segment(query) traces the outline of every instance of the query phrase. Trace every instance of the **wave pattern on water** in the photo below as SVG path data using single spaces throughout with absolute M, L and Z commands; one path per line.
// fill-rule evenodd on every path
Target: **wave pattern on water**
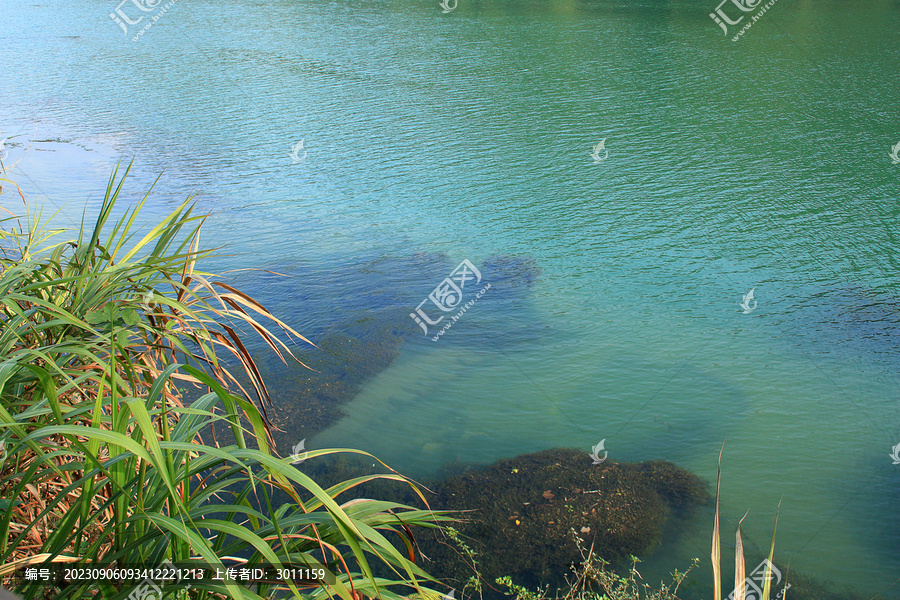
M 128 42 L 100 5 L 32 6 L 5 13 L 0 34 L 16 51 L 5 64 L 0 135 L 39 141 L 13 172 L 27 190 L 77 223 L 83 202 L 94 203 L 114 163 L 137 159 L 127 198 L 136 200 L 162 172 L 147 209 L 160 215 L 193 190 L 210 217 L 205 239 L 223 248 L 209 270 L 269 268 L 289 277 L 244 271 L 233 275 L 248 291 L 322 345 L 320 382 L 267 361 L 287 426 L 284 444 L 315 432 L 314 444 L 360 445 L 408 472 L 434 473 L 450 461 L 484 463 L 555 446 L 588 449 L 603 437 L 616 460 L 671 459 L 711 480 L 721 439 L 728 436 L 724 505 L 729 525 L 751 505 L 746 531 L 757 542 L 768 538 L 771 513 L 784 492 L 779 548 L 802 571 L 879 592 L 900 569 L 895 552 L 900 533 L 886 450 L 900 441 L 898 338 L 897 170 L 886 151 L 900 140 L 896 127 L 897 7 L 885 2 L 779 4 L 734 45 L 695 2 L 465 2 L 448 15 L 434 4 L 274 2 L 180 3 L 136 43 Z M 428 341 L 408 314 L 462 258 L 470 258 L 496 287 L 436 344 Z M 659 561 L 659 573 L 704 549 L 708 532 L 698 527 Z M 738 303 L 753 288 L 758 307 L 745 315 Z M 596 163 L 590 152 L 602 138 L 609 155 Z M 290 151 L 302 139 L 307 157 L 295 164 Z

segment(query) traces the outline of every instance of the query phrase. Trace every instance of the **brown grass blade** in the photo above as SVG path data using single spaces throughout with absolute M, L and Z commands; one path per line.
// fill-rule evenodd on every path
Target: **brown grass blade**
M 213 281 L 212 284 L 221 287 L 238 296 L 245 301 L 244 304 L 252 308 L 260 314 L 274 321 L 298 338 L 313 345 L 313 343 L 281 321 L 276 317 L 267 309 L 257 301 L 244 293 L 222 282 L 217 281 Z M 221 295 L 224 297 L 228 295 Z
M 45 564 L 46 562 L 61 563 L 71 563 L 78 562 L 81 558 L 72 556 L 60 555 L 50 559 L 52 553 L 36 554 L 16 560 L 0 566 L 0 577 L 5 577 L 11 574 L 21 568 L 33 565 Z
M 720 501 L 721 467 L 721 460 L 725 442 L 723 438 L 723 443 L 719 454 L 718 461 L 716 491 L 714 523 L 712 538 L 711 558 L 714 584 L 713 596 L 714 600 L 721 600 L 721 566 L 720 562 L 721 558 L 720 537 L 719 505 Z
M 749 513 L 749 509 L 739 522 L 736 532 L 735 565 L 735 577 L 734 600 L 745 600 L 745 591 L 744 581 L 746 577 L 746 571 L 741 532 L 741 524 Z
M 770 551 L 768 557 L 768 563 L 766 564 L 764 573 L 765 577 L 765 581 L 761 600 L 770 600 L 771 590 L 771 580 L 772 576 L 771 567 L 774 555 L 774 550 L 778 519 L 780 508 L 783 498 L 779 500 L 779 503 L 776 512 L 776 516 L 774 525 L 772 538 L 770 546 Z

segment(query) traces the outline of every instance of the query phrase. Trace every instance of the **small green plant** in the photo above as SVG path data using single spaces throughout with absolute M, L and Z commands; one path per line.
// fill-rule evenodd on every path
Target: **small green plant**
M 516 600 L 677 600 L 677 591 L 693 569 L 699 564 L 699 559 L 695 558 L 691 567 L 684 572 L 676 570 L 672 573 L 672 583 L 657 588 L 641 582 L 637 566 L 639 559 L 631 555 L 627 575 L 616 574 L 609 562 L 594 554 L 593 546 L 586 550 L 584 540 L 571 530 L 572 537 L 581 557 L 581 561 L 571 566 L 572 575 L 565 578 L 566 585 L 550 594 L 549 586 L 532 590 L 514 582 L 511 576 L 497 577 L 494 582 Z M 443 530 L 466 558 L 473 574 L 467 582 L 459 598 L 463 599 L 468 588 L 482 598 L 483 575 L 478 570 L 477 554 L 452 527 L 443 526 Z
M 531 591 L 523 586 L 514 583 L 510 576 L 504 576 L 496 579 L 496 583 L 506 587 L 510 595 L 514 596 L 516 600 L 543 600 L 544 596 L 544 592 L 540 588 L 536 591 Z
M 609 562 L 594 554 L 593 545 L 586 550 L 583 539 L 573 530 L 571 532 L 582 558 L 581 562 L 572 566 L 572 578 L 567 577 L 565 587 L 549 597 L 546 588 L 531 591 L 513 583 L 510 577 L 502 577 L 495 580 L 498 584 L 503 585 L 516 600 L 677 600 L 678 590 L 689 574 L 699 563 L 699 559 L 694 558 L 692 566 L 683 573 L 677 570 L 672 573 L 672 582 L 667 585 L 662 584 L 657 588 L 642 582 L 637 566 L 640 561 L 636 556 L 630 556 L 630 565 L 624 576 L 612 569 Z
M 462 538 L 459 532 L 451 526 L 443 526 L 443 531 L 452 542 L 458 547 L 465 557 L 464 559 L 471 569 L 473 573 L 466 581 L 461 592 L 461 597 L 465 597 L 466 591 L 470 589 L 475 593 L 481 595 L 482 591 L 482 579 L 479 573 L 478 567 L 477 554 Z

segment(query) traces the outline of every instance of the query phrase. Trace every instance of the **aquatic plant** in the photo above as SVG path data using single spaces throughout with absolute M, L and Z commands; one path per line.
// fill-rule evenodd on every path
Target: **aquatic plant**
M 499 255 L 494 254 L 484 258 L 480 263 L 483 277 L 485 281 L 489 281 L 493 283 L 497 291 L 492 293 L 500 294 L 506 297 L 521 297 L 528 293 L 536 284 L 542 272 L 535 259 L 527 256 Z
M 506 588 L 509 594 L 517 600 L 678 600 L 677 593 L 682 584 L 698 563 L 699 559 L 694 559 L 693 564 L 684 573 L 676 570 L 671 574 L 672 580 L 669 584 L 662 583 L 657 587 L 643 582 L 636 565 L 641 561 L 636 557 L 630 556 L 631 563 L 623 576 L 610 568 L 610 563 L 597 556 L 589 549 L 586 553 L 580 544 L 579 549 L 584 555 L 581 563 L 572 566 L 573 577 L 568 579 L 565 587 L 548 596 L 547 589 L 532 591 L 522 586 L 515 584 L 509 576 L 499 578 L 495 581 Z
M 660 583 L 658 587 L 644 583 L 636 566 L 640 561 L 636 556 L 629 556 L 629 564 L 623 576 L 612 569 L 610 563 L 595 553 L 593 544 L 586 550 L 584 539 L 571 529 L 572 544 L 577 550 L 581 558 L 570 566 L 571 574 L 565 577 L 565 585 L 550 592 L 550 586 L 540 587 L 533 590 L 517 583 L 509 575 L 496 578 L 495 582 L 504 588 L 506 594 L 517 600 L 678 600 L 677 592 L 690 573 L 700 562 L 695 557 L 691 566 L 683 573 L 676 569 L 671 575 L 672 580 L 670 584 Z M 456 536 L 452 536 L 453 543 L 470 557 L 474 573 L 472 579 L 479 582 L 478 586 L 471 586 L 481 596 L 481 574 L 478 569 L 477 554 Z M 467 588 L 463 588 L 463 598 Z
M 700 479 L 668 462 L 655 461 L 639 464 L 611 462 L 594 467 L 585 452 L 568 449 L 553 449 L 499 461 L 487 468 L 467 472 L 427 485 L 435 491 L 431 506 L 445 510 L 473 510 L 462 514 L 463 521 L 456 526 L 463 537 L 479 551 L 481 572 L 489 581 L 501 576 L 510 576 L 527 585 L 561 585 L 570 565 L 581 561 L 578 549 L 571 541 L 571 530 L 590 541 L 593 552 L 619 566 L 630 556 L 649 552 L 658 542 L 668 515 L 674 510 L 686 514 L 690 508 L 706 501 L 708 492 Z M 419 539 L 423 554 L 433 561 L 432 573 L 451 585 L 464 583 L 472 573 L 467 560 L 443 537 Z
M 396 472 L 342 481 L 325 488 L 273 451 L 267 414 L 268 390 L 244 342 L 248 331 L 258 336 L 285 362 L 297 361 L 290 344 L 309 342 L 254 299 L 195 266 L 212 251 L 200 249 L 199 236 L 204 217 L 195 215 L 191 197 L 138 239 L 135 224 L 146 197 L 116 220 L 110 220 L 128 174 L 115 169 L 95 221 L 66 238 L 65 231 L 48 229 L 39 210 L 28 210 L 27 225 L 10 216 L 0 231 L 0 498 L 0 575 L 24 597 L 101 597 L 114 600 L 128 597 L 134 586 L 102 581 L 80 581 L 61 588 L 40 588 L 21 579 L 21 570 L 29 564 L 102 562 L 135 567 L 190 560 L 223 567 L 223 557 L 233 557 L 245 565 L 322 564 L 335 575 L 334 581 L 304 590 L 304 596 L 355 599 L 362 595 L 399 599 L 406 588 L 429 593 L 422 585 L 430 577 L 416 564 L 411 526 L 435 527 L 445 516 L 395 503 L 371 500 L 339 501 L 339 497 L 360 484 L 380 478 L 403 482 L 421 499 L 420 491 Z M 206 580 L 185 586 L 159 582 L 168 596 L 177 592 L 193 598 L 265 598 L 275 591 L 269 584 L 251 590 L 234 582 Z M 307 459 L 344 451 L 372 457 L 355 450 L 310 450 Z M 192 388 L 192 401 L 185 400 L 185 387 Z M 275 507 L 275 495 L 290 499 Z M 288 584 L 296 598 L 301 590 Z

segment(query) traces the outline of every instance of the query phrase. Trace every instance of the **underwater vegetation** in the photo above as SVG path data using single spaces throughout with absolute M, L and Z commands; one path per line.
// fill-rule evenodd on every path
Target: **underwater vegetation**
M 663 536 L 679 535 L 669 526 L 686 522 L 705 511 L 693 510 L 711 501 L 706 481 L 668 461 L 593 464 L 586 452 L 572 449 L 552 449 L 501 460 L 487 467 L 447 469 L 442 476 L 422 483 L 431 510 L 453 510 L 455 535 L 441 530 L 416 533 L 417 548 L 424 569 L 455 590 L 471 589 L 474 575 L 485 585 L 481 591 L 485 599 L 503 598 L 506 593 L 495 581 L 502 577 L 535 593 L 531 600 L 597 600 L 588 593 L 572 596 L 564 578 L 584 567 L 584 551 L 589 548 L 596 560 L 609 564 L 610 572 L 626 573 L 635 567 L 629 556 L 645 556 L 654 551 Z M 794 600 L 863 600 L 859 594 L 797 571 L 775 551 L 773 561 L 780 575 L 773 579 L 772 599 L 790 583 L 786 596 Z M 384 470 L 346 454 L 303 462 L 301 470 L 325 486 Z M 384 479 L 363 484 L 340 497 L 345 502 L 355 497 L 373 498 L 415 506 L 420 502 L 407 487 Z M 711 566 L 706 556 L 676 594 L 682 600 L 711 598 L 711 582 L 703 582 Z M 730 593 L 734 580 L 731 531 L 723 530 L 721 580 L 722 598 Z M 752 540 L 744 539 L 743 553 L 748 574 L 767 556 Z M 638 596 L 624 596 L 620 600 L 638 600 Z M 690 564 L 671 566 L 684 571 Z
M 614 563 L 629 556 L 645 554 L 653 548 L 662 534 L 665 522 L 673 509 L 683 510 L 706 502 L 709 497 L 704 482 L 697 476 L 668 462 L 622 463 L 605 462 L 595 466 L 585 452 L 569 449 L 552 449 L 499 461 L 489 467 L 459 474 L 434 485 L 435 497 L 429 501 L 434 509 L 472 510 L 456 528 L 480 556 L 479 567 L 487 580 L 509 575 L 524 583 L 562 583 L 561 578 L 569 572 L 569 566 L 579 559 L 578 549 L 572 542 L 572 530 L 594 547 L 595 553 Z M 438 577 L 448 581 L 463 581 L 469 576 L 454 547 L 437 538 L 420 542 L 421 551 L 434 562 L 430 567 Z
M 461 511 L 454 514 L 462 520 L 454 526 L 478 557 L 478 570 L 487 583 L 505 575 L 524 585 L 560 584 L 580 555 L 571 531 L 594 546 L 594 553 L 615 564 L 631 555 L 642 555 L 652 550 L 661 537 L 667 519 L 673 514 L 689 517 L 692 508 L 710 500 L 706 485 L 699 477 L 669 462 L 621 463 L 606 462 L 594 466 L 586 452 L 570 449 L 552 449 L 498 461 L 490 466 L 449 475 L 423 484 L 435 494 L 426 494 L 431 509 Z M 426 559 L 425 568 L 452 587 L 459 589 L 474 572 L 457 546 L 442 533 L 417 535 L 419 551 Z M 360 475 L 368 465 L 355 464 L 342 457 L 327 464 L 304 465 L 302 469 L 318 479 L 336 481 Z M 417 500 L 401 487 L 385 481 L 357 489 L 364 496 L 414 504 Z
M 484 282 L 492 283 L 492 293 L 497 300 L 521 299 L 526 296 L 536 284 L 542 272 L 534 259 L 530 257 L 499 255 L 492 255 L 483 259 L 479 265 Z
M 264 296 L 266 306 L 289 314 L 302 307 L 303 313 L 290 322 L 300 322 L 308 337 L 318 347 L 298 349 L 299 357 L 312 371 L 297 363 L 285 364 L 275 359 L 262 347 L 253 353 L 260 372 L 267 382 L 273 407 L 271 419 L 282 432 L 274 432 L 276 444 L 283 454 L 289 453 L 291 445 L 329 427 L 343 416 L 342 406 L 353 398 L 371 379 L 390 366 L 399 355 L 404 343 L 430 343 L 437 328 L 432 327 L 431 336 L 423 337 L 422 329 L 408 314 L 458 265 L 443 253 L 419 253 L 411 256 L 362 259 L 353 264 L 322 268 L 271 266 L 269 270 L 243 274 L 242 285 Z M 481 284 L 492 283 L 491 288 L 479 302 L 476 310 L 483 316 L 499 311 L 500 303 L 524 300 L 542 272 L 533 258 L 496 254 L 475 263 L 481 273 Z M 469 327 L 460 326 L 441 339 L 441 344 L 466 342 L 483 333 L 472 318 L 467 316 Z M 533 325 L 538 319 L 529 315 L 526 320 Z
M 818 354 L 831 355 L 842 360 L 859 360 L 862 356 L 894 371 L 900 370 L 900 303 L 894 294 L 888 291 L 877 291 L 857 285 L 845 285 L 832 289 L 824 289 L 798 303 L 784 324 L 790 328 L 790 338 L 795 343 L 800 338 L 807 345 L 817 349 Z
M 306 369 L 299 364 L 283 365 L 270 360 L 261 362 L 260 371 L 270 382 L 269 389 L 273 404 L 272 421 L 282 431 L 274 433 L 276 444 L 283 454 L 290 450 L 290 445 L 328 427 L 343 416 L 342 406 L 356 395 L 368 381 L 392 364 L 400 352 L 410 319 L 401 310 L 384 311 L 347 322 L 334 328 L 316 341 L 318 351 L 306 353 L 302 359 L 312 370 Z

